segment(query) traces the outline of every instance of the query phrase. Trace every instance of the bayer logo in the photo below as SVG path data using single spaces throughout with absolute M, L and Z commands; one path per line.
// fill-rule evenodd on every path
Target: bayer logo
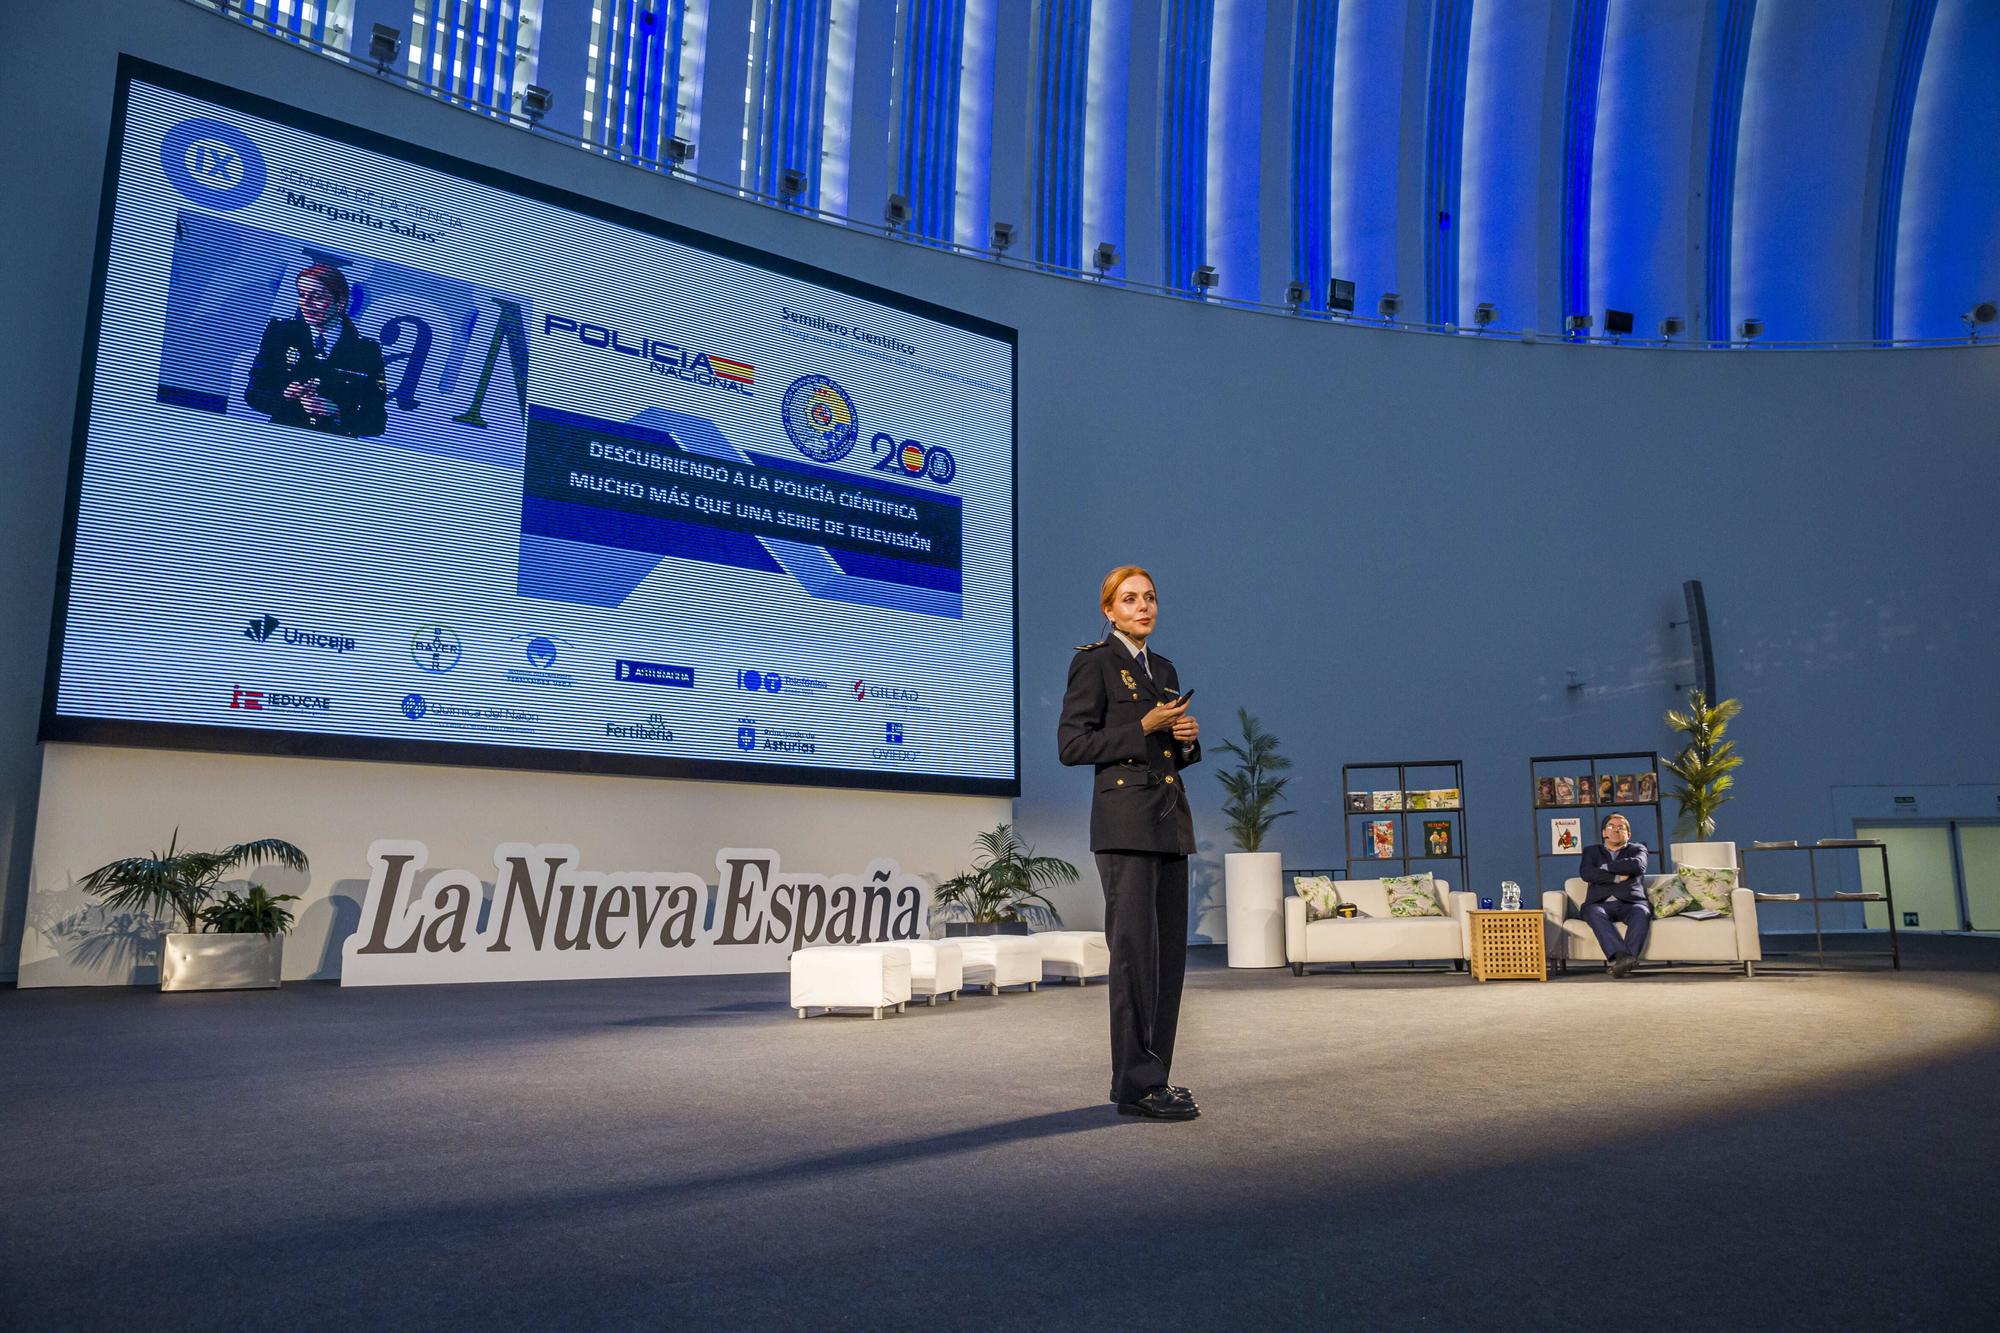
M 421 626 L 413 633 L 409 651 L 413 663 L 422 670 L 434 674 L 443 674 L 452 671 L 460 662 L 463 652 L 461 640 L 450 628 L 439 624 Z
M 262 194 L 267 180 L 267 168 L 260 149 L 241 129 L 212 117 L 192 117 L 175 124 L 164 137 L 161 148 L 161 167 L 178 192 L 200 206 L 231 211 L 252 203 Z

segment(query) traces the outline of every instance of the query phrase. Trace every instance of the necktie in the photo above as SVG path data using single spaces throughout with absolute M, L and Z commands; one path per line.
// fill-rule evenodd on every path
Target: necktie
M 1147 659 L 1145 650 L 1142 649 L 1137 655 L 1137 662 L 1143 672 L 1151 679 L 1150 669 Z
M 313 347 L 315 357 L 323 357 L 325 348 L 323 331 L 316 329 L 313 332 Z

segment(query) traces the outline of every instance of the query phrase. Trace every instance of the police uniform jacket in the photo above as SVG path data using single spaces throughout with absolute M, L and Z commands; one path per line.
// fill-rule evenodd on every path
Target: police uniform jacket
M 1059 758 L 1066 765 L 1093 765 L 1095 773 L 1090 832 L 1092 852 L 1130 851 L 1190 855 L 1195 851 L 1194 831 L 1181 771 L 1200 760 L 1199 742 L 1183 745 L 1167 731 L 1144 734 L 1141 721 L 1151 708 L 1179 694 L 1177 673 L 1170 660 L 1149 649 L 1150 676 L 1116 637 L 1078 649 L 1072 661 L 1058 728 Z
M 269 322 L 249 375 L 244 401 L 253 409 L 268 414 L 273 422 L 351 436 L 377 436 L 386 431 L 386 370 L 380 343 L 362 336 L 350 318 L 340 317 L 338 334 L 322 353 L 315 353 L 311 326 L 301 317 Z M 314 416 L 296 399 L 287 399 L 283 392 L 288 385 L 319 379 L 319 395 L 340 410 L 337 416 Z

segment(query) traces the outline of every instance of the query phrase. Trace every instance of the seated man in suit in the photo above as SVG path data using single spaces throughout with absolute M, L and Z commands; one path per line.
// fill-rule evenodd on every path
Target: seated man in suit
M 1643 953 L 1650 929 L 1652 911 L 1643 886 L 1649 858 L 1645 845 L 1631 841 L 1629 822 L 1622 814 L 1612 813 L 1601 822 L 1600 843 L 1584 848 L 1579 875 L 1589 884 L 1581 914 L 1597 938 L 1616 978 L 1628 976 Z M 1621 937 L 1619 923 L 1626 929 Z

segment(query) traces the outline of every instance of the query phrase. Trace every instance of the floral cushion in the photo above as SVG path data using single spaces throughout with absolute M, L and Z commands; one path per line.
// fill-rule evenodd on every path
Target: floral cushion
M 1335 918 L 1341 899 L 1334 882 L 1329 876 L 1294 876 L 1294 889 L 1305 904 L 1307 922 Z
M 1432 874 L 1384 877 L 1381 882 L 1388 897 L 1390 914 L 1395 917 L 1435 917 L 1447 915 L 1435 887 Z
M 1647 887 L 1646 892 L 1654 917 L 1661 919 L 1672 917 L 1695 907 L 1696 901 L 1690 892 L 1682 885 L 1678 876 L 1668 876 Z
M 1697 908 L 1713 911 L 1725 916 L 1732 912 L 1731 894 L 1736 886 L 1737 872 L 1733 869 L 1693 867 L 1682 867 L 1674 878 L 1692 898 Z

